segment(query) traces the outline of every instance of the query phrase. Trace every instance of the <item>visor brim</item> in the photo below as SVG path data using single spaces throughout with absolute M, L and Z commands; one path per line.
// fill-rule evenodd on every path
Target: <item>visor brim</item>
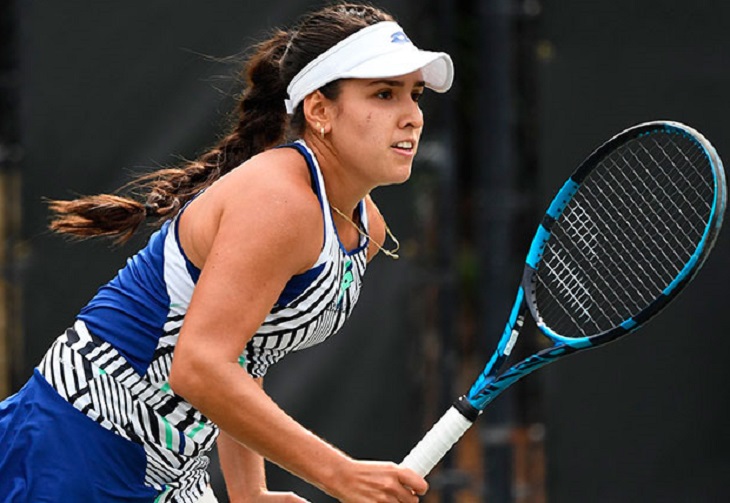
M 346 77 L 353 78 L 390 78 L 409 74 L 421 69 L 426 87 L 437 92 L 443 93 L 449 90 L 453 82 L 453 62 L 448 54 L 421 50 L 401 51 L 394 53 L 384 54 L 369 60 L 348 71 Z

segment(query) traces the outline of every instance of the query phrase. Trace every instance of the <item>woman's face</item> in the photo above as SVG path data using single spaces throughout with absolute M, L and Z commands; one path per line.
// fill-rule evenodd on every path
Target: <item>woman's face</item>
M 373 187 L 404 182 L 409 178 L 414 157 L 416 153 L 423 126 L 423 115 L 418 102 L 424 90 L 424 84 L 421 71 L 401 76 L 383 79 L 348 79 L 342 81 L 339 95 L 333 103 L 333 114 L 330 123 L 329 138 L 335 154 L 350 176 L 360 177 L 362 182 Z

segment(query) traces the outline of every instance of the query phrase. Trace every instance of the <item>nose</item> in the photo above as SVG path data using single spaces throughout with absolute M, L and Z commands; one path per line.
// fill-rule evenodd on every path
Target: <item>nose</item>
M 402 128 L 412 128 L 419 129 L 423 127 L 424 121 L 423 114 L 418 102 L 409 99 L 404 106 L 399 126 Z

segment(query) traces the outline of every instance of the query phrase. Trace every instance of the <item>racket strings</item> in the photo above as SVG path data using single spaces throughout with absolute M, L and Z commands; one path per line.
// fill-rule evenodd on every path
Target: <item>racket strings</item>
M 633 219 L 641 224 L 629 229 L 634 231 L 639 230 L 643 231 L 645 234 L 661 236 L 666 246 L 655 249 L 662 251 L 667 250 L 674 251 L 674 248 L 671 243 L 664 239 L 664 235 L 657 226 L 655 221 L 650 219 L 645 223 L 633 217 Z M 631 203 L 635 201 L 639 201 L 639 203 L 633 205 L 633 207 L 639 207 L 640 210 L 642 206 L 656 201 L 656 197 L 653 201 L 647 201 L 646 193 L 652 196 L 656 193 L 644 191 L 639 193 L 639 197 L 636 200 L 630 197 L 624 197 L 623 201 L 630 203 L 624 205 L 625 208 L 629 208 L 629 213 L 635 217 Z M 628 239 L 628 242 L 633 245 L 636 241 L 641 242 L 642 236 L 637 233 L 633 236 L 629 235 L 624 235 L 624 239 Z M 661 184 L 662 183 L 657 182 L 657 177 L 651 176 L 651 172 L 648 172 L 650 179 L 654 181 L 659 193 L 666 193 Z M 626 255 L 629 259 L 641 256 L 641 250 L 634 246 L 631 251 L 634 252 Z M 663 261 L 657 262 L 661 265 L 672 259 L 665 253 Z M 614 177 L 614 182 L 613 186 L 623 187 Z M 668 271 L 669 277 L 674 277 L 677 271 Z M 645 269 L 640 263 L 638 264 L 634 263 L 633 267 L 638 267 L 643 270 Z M 642 303 L 654 297 L 648 297 L 646 298 L 642 298 Z M 625 156 L 620 156 L 622 161 L 627 162 Z M 676 253 L 674 258 L 680 258 Z M 654 157 L 652 161 L 656 162 L 657 161 Z M 642 262 L 648 262 L 645 258 Z M 646 276 L 647 278 L 651 278 L 653 276 Z M 663 271 L 667 272 L 666 267 Z M 651 154 L 649 157 L 652 158 Z
M 679 191 L 672 195 L 678 196 L 680 202 L 686 203 L 682 208 L 694 214 L 692 217 L 686 216 L 684 211 L 680 211 L 680 215 L 684 217 L 685 223 L 691 226 L 699 223 L 704 224 L 705 220 L 705 215 L 701 215 L 697 208 L 698 204 L 705 203 L 705 210 L 710 210 L 711 206 L 710 202 L 701 200 L 696 197 L 701 191 L 694 191 L 689 193 L 686 191 Z M 691 182 L 689 178 L 677 164 L 676 160 L 681 156 L 682 160 L 690 165 L 694 165 L 698 159 L 689 159 L 685 153 L 678 147 L 676 143 L 671 142 L 677 151 L 677 155 L 674 158 L 667 152 L 662 143 L 655 141 L 656 148 L 664 155 L 664 159 L 668 160 L 674 168 L 672 172 L 678 174 L 682 182 L 689 186 L 695 186 Z M 641 145 L 642 148 L 657 167 L 659 172 L 670 178 L 664 168 L 662 160 L 654 158 L 651 151 L 647 150 L 645 146 Z M 661 183 L 657 183 L 657 188 L 661 191 L 661 195 L 666 196 L 663 202 L 677 204 L 677 208 L 680 208 L 678 202 L 673 200 Z M 694 228 L 701 234 L 704 229 L 704 225 Z M 712 192 L 712 187 L 706 183 L 707 188 Z M 693 201 L 689 201 L 688 197 L 693 197 Z M 651 178 L 651 172 L 648 173 Z
M 646 238 L 660 239 L 665 246 L 656 248 L 663 256 L 664 260 L 657 263 L 662 269 L 666 276 L 674 276 L 677 271 L 668 270 L 668 263 L 681 258 L 663 232 L 661 221 L 655 221 L 652 214 L 643 215 L 644 208 L 653 204 L 658 204 L 665 207 L 663 203 L 657 199 L 651 191 L 640 190 L 635 194 L 628 193 L 623 187 L 624 181 L 612 176 L 610 182 L 618 187 L 617 194 L 621 205 L 614 208 L 620 211 L 626 211 L 635 225 L 624 228 L 617 228 L 616 235 L 626 240 L 630 244 L 631 252 L 624 255 L 629 259 L 642 256 L 642 251 L 636 243 L 643 243 Z M 635 266 L 645 271 L 643 267 L 643 261 L 633 260 Z M 661 282 L 661 277 L 656 279 Z
M 583 181 L 580 188 L 551 229 L 552 234 L 537 272 L 535 289 L 538 309 L 543 322 L 556 332 L 566 336 L 587 336 L 609 330 L 642 310 L 662 293 L 691 259 L 705 231 L 714 200 L 714 181 L 711 164 L 703 148 L 692 137 L 664 132 L 657 132 L 631 140 L 604 158 Z
M 597 235 L 605 236 L 611 233 L 599 232 L 586 228 L 585 222 L 593 222 L 586 217 L 581 205 L 576 204 L 564 217 L 569 220 L 575 241 L 570 243 L 576 245 L 565 248 L 573 263 L 577 262 L 583 257 L 589 259 L 585 266 L 592 269 L 591 274 L 584 276 L 588 278 L 595 278 L 591 291 L 602 297 L 602 302 L 596 303 L 596 307 L 605 318 L 613 319 L 603 307 L 613 311 L 614 316 L 620 316 L 621 312 L 638 308 L 638 303 L 632 300 L 639 296 L 642 302 L 648 301 L 647 297 L 641 297 L 642 289 L 631 291 L 626 287 L 636 279 L 625 274 L 626 268 L 620 267 L 614 258 L 620 256 L 627 257 L 632 268 L 643 269 L 643 264 L 633 259 L 642 253 L 634 244 L 636 237 L 623 232 L 620 240 L 604 242 L 601 246 L 610 253 L 596 253 Z M 608 289 L 599 281 L 612 271 L 618 273 L 620 281 L 616 283 L 618 288 Z M 557 284 L 562 291 L 568 292 L 568 296 L 575 302 L 582 302 L 576 299 L 576 292 L 573 284 L 556 279 Z M 560 259 L 549 268 L 555 278 L 559 278 L 558 272 L 565 272 L 565 260 Z M 608 185 L 604 179 L 603 187 L 616 188 L 618 192 L 623 192 L 622 185 L 612 176 L 612 183 Z M 608 221 L 611 214 L 601 214 L 605 208 L 600 206 L 595 209 L 601 220 Z M 584 302 L 592 302 L 592 295 L 584 295 L 589 290 L 583 287 Z M 624 211 L 635 220 L 632 209 L 625 206 Z M 590 246 L 586 250 L 586 234 L 591 236 Z M 569 313 L 564 305 L 560 305 L 561 312 Z M 592 193 L 593 198 L 606 197 L 605 192 L 599 196 Z M 613 232 L 618 234 L 625 229 L 617 228 Z M 586 329 L 595 327 L 584 327 L 580 334 L 585 335 Z M 596 187 L 586 186 L 587 191 L 595 190 Z M 628 196 L 618 200 L 630 201 Z M 561 255 L 556 250 L 554 258 Z M 629 243 L 629 248 L 623 243 Z M 541 312 L 546 313 L 545 308 Z
M 593 244 L 589 257 L 580 257 L 584 250 L 581 242 L 576 242 L 575 249 L 571 247 L 555 248 L 542 272 L 550 277 L 541 276 L 543 285 L 547 290 L 553 303 L 541 302 L 540 312 L 544 320 L 554 320 L 557 316 L 564 315 L 569 317 L 571 321 L 579 330 L 579 335 L 587 335 L 597 330 L 597 325 L 593 322 L 597 315 L 605 319 L 615 319 L 624 310 L 630 310 L 637 303 L 632 301 L 638 292 L 628 290 L 625 285 L 631 285 L 632 278 L 623 273 L 623 269 L 613 260 L 617 250 L 613 249 L 607 254 L 596 252 L 597 246 Z M 616 283 L 617 288 L 609 289 L 599 280 L 612 271 L 617 271 L 624 281 Z M 575 289 L 575 281 L 566 281 L 565 277 L 574 278 L 583 277 L 582 289 Z M 573 265 L 582 259 L 587 259 L 581 270 Z M 603 261 L 597 258 L 604 254 Z M 580 306 L 580 311 L 575 310 L 575 306 Z M 604 243 L 603 248 L 610 245 Z M 551 327 L 556 324 L 552 321 Z

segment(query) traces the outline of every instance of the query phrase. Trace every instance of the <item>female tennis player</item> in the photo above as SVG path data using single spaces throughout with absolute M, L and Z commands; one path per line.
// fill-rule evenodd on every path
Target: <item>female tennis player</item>
M 453 69 L 449 55 L 418 50 L 388 14 L 368 6 L 339 3 L 304 17 L 291 31 L 279 31 L 256 47 L 244 70 L 248 85 L 238 105 L 237 122 L 215 147 L 195 161 L 137 178 L 129 197 L 105 194 L 52 203 L 54 231 L 83 237 L 106 236 L 125 242 L 146 219 L 157 219 L 161 226 L 148 242 L 80 312 L 73 326 L 56 340 L 21 391 L 0 404 L 0 493 L 2 501 L 165 502 L 216 501 L 210 492 L 207 454 L 216 440 L 231 502 L 304 502 L 294 494 L 267 491 L 263 459 L 270 460 L 343 502 L 413 502 L 428 489 L 425 479 L 392 463 L 357 461 L 311 433 L 281 410 L 264 392 L 261 381 L 268 368 L 290 352 L 318 344 L 341 328 L 357 301 L 367 262 L 383 249 L 388 226 L 368 194 L 376 187 L 407 181 L 424 123 L 418 100 L 426 87 L 444 93 L 452 85 Z

